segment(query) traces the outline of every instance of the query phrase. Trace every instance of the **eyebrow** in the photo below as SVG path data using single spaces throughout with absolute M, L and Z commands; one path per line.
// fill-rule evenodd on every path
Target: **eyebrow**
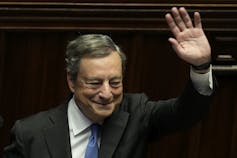
M 103 80 L 103 79 L 96 77 L 90 77 L 86 78 L 85 76 L 84 80 L 88 81 L 99 80 Z M 122 76 L 116 76 L 114 77 L 113 77 L 110 79 L 108 80 L 121 80 L 122 78 Z
M 114 77 L 109 80 L 114 80 L 119 79 L 119 80 L 123 78 L 121 76 L 119 77 Z

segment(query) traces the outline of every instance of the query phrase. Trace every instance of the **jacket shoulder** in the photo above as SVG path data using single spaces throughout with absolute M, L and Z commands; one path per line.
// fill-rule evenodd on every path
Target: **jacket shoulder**
M 35 133 L 49 127 L 50 126 L 54 124 L 54 119 L 52 118 L 58 115 L 65 115 L 62 113 L 66 113 L 68 111 L 64 110 L 61 110 L 65 108 L 66 110 L 66 107 L 62 107 L 67 105 L 61 105 L 59 106 L 58 106 L 48 110 L 39 112 L 37 113 L 16 121 L 12 129 L 12 130 L 16 132 L 19 131 L 23 133 Z

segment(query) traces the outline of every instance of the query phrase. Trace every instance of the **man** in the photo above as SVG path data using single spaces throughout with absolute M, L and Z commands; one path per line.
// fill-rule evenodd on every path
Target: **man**
M 123 73 L 125 69 L 126 58 L 119 48 L 108 36 L 96 34 L 83 35 L 72 41 L 68 45 L 66 54 L 67 70 L 67 80 L 69 88 L 73 94 L 66 103 L 48 111 L 40 113 L 25 119 L 16 122 L 12 130 L 13 140 L 12 144 L 5 148 L 5 152 L 4 156 L 8 158 L 74 158 L 84 158 L 86 154 L 88 144 L 91 133 L 90 126 L 95 123 L 101 126 L 96 144 L 99 146 L 98 157 L 103 158 L 142 158 L 146 157 L 147 145 L 149 140 L 158 138 L 172 132 L 190 127 L 201 119 L 208 111 L 215 84 L 212 79 L 212 74 L 210 66 L 211 54 L 210 46 L 202 28 L 200 15 L 196 12 L 194 15 L 194 26 L 185 8 L 172 8 L 172 14 L 166 14 L 166 20 L 175 38 L 168 38 L 178 56 L 191 65 L 190 79 L 184 91 L 179 97 L 163 101 L 151 101 L 143 94 L 123 94 Z

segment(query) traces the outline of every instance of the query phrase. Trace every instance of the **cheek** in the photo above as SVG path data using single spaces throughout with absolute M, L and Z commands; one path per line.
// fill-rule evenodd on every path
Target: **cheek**
M 91 99 L 99 97 L 99 90 L 91 89 L 80 89 L 80 91 L 78 91 L 77 96 L 78 94 L 79 98 L 84 98 Z M 121 97 L 123 92 L 123 87 L 118 87 L 120 88 L 112 89 L 111 92 L 113 94 L 113 98 L 116 99 Z
M 113 88 L 112 93 L 114 97 L 115 98 L 120 97 L 122 95 L 123 91 L 123 87 L 119 87 L 121 88 L 114 89 Z
M 79 100 L 83 101 L 84 99 L 84 101 L 89 99 L 92 98 L 97 95 L 98 92 L 95 90 L 89 89 L 81 88 L 77 90 L 77 92 L 76 90 L 74 94 L 76 95 Z
M 95 96 L 99 93 L 98 90 L 86 89 L 82 91 L 81 94 L 82 95 L 88 98 L 91 98 Z
M 113 92 L 113 96 L 114 98 L 113 97 L 114 103 L 115 107 L 116 106 L 120 104 L 121 104 L 123 97 L 123 88 L 119 88 L 121 89 L 117 89 L 117 90 Z

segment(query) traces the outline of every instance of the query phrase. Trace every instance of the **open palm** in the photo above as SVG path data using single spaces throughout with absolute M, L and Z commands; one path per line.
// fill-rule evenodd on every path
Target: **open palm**
M 181 7 L 179 10 L 175 7 L 171 9 L 172 15 L 168 13 L 165 17 L 168 24 L 175 37 L 176 38 L 169 38 L 169 40 L 178 56 L 185 61 L 193 65 L 197 66 L 210 61 L 211 55 L 211 48 L 202 28 L 201 19 L 200 14 L 197 12 L 194 13 L 194 27 L 191 20 L 185 8 Z

